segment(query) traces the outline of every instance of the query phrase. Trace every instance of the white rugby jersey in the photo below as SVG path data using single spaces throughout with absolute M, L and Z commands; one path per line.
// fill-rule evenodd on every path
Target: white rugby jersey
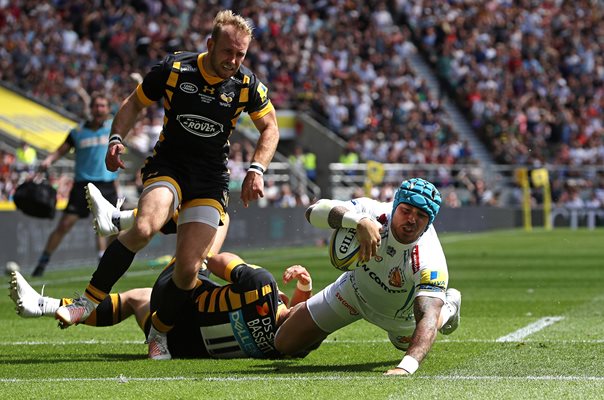
M 383 225 L 382 239 L 377 256 L 366 263 L 361 263 L 352 271 L 348 272 L 351 284 L 357 297 L 361 313 L 368 319 L 376 322 L 386 320 L 410 321 L 413 310 L 413 301 L 416 296 L 426 296 L 438 298 L 445 301 L 445 293 L 448 283 L 448 271 L 445 256 L 434 227 L 430 225 L 428 230 L 414 243 L 405 245 L 398 242 L 390 233 L 390 222 L 392 211 L 392 203 L 382 203 L 369 198 L 360 198 L 340 203 L 346 207 L 374 218 Z

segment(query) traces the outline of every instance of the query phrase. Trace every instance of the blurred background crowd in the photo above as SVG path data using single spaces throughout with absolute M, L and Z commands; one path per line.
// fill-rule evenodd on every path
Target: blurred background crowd
M 56 105 L 84 120 L 88 94 L 99 90 L 109 95 L 114 112 L 152 65 L 171 52 L 181 50 L 204 52 L 215 13 L 227 7 L 254 21 L 254 37 L 245 62 L 269 88 L 274 107 L 308 113 L 347 142 L 340 161 L 349 165 L 370 160 L 383 163 L 457 165 L 479 165 L 471 144 L 456 130 L 442 104 L 444 95 L 452 98 L 496 163 L 534 168 L 556 166 L 551 176 L 553 201 L 560 206 L 604 208 L 604 173 L 600 170 L 575 172 L 577 167 L 604 166 L 604 3 L 595 1 L 523 0 L 462 1 L 413 0 L 373 1 L 348 0 L 290 1 L 92 0 L 85 2 L 74 0 L 0 0 L 0 80 L 47 104 Z M 457 174 L 454 180 L 441 182 L 448 206 L 477 205 L 502 206 L 499 192 L 478 172 L 480 168 L 468 168 Z M 147 155 L 160 134 L 163 115 L 159 104 L 148 109 L 127 140 L 129 147 Z M 308 204 L 312 199 L 302 185 L 267 180 L 267 197 L 263 204 L 284 207 Z M 0 157 L 1 199 L 9 199 L 19 176 L 34 167 L 21 155 L 3 150 Z M 231 168 L 234 183 L 242 181 L 253 144 L 239 135 L 233 138 Z M 434 95 L 425 79 L 410 68 L 409 57 L 419 51 L 439 79 L 440 95 Z M 295 151 L 285 155 L 292 164 L 303 169 L 309 180 L 313 180 L 312 151 L 294 145 Z M 384 184 L 371 194 L 385 201 L 392 196 L 393 188 Z M 69 182 L 57 182 L 59 193 L 68 193 Z

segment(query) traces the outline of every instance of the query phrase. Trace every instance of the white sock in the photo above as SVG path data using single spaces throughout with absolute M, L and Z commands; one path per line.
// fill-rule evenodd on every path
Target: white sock
M 134 225 L 135 217 L 134 210 L 125 210 L 123 211 L 119 211 L 119 216 L 118 216 L 120 224 L 120 231 L 124 231 L 129 229 Z
M 40 308 L 44 316 L 49 316 L 54 318 L 55 311 L 60 307 L 61 300 L 59 299 L 44 296 L 39 298 L 39 304 Z

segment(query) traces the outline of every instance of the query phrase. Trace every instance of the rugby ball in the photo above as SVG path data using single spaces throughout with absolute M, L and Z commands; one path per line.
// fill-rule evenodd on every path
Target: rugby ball
M 350 228 L 338 228 L 332 233 L 329 244 L 329 255 L 331 264 L 337 269 L 343 271 L 348 271 L 353 269 L 357 266 L 357 262 L 359 257 L 359 250 L 360 248 L 358 240 L 356 236 L 356 229 Z

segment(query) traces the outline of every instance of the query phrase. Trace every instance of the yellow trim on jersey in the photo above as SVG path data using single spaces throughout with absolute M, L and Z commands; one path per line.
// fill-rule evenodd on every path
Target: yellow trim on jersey
M 178 202 L 180 203 L 182 199 L 182 193 L 180 188 L 178 184 L 173 178 L 166 176 L 159 176 L 146 180 L 144 183 L 144 188 L 145 188 L 154 183 L 159 182 L 167 182 L 173 185 L 176 190 L 177 190 L 178 198 Z
M 246 75 L 244 75 L 242 83 L 245 84 L 249 84 L 250 80 L 251 80 L 250 76 Z
M 250 304 L 258 300 L 259 298 L 258 291 L 256 290 L 245 291 L 245 298 L 246 304 Z
M 164 99 L 163 104 L 163 105 L 166 110 L 170 110 L 171 109 L 170 102 L 169 104 L 168 100 Z
M 262 287 L 262 296 L 266 296 L 268 294 L 272 292 L 272 287 L 268 284 Z
M 240 258 L 234 258 L 233 260 L 229 262 L 225 268 L 224 274 L 225 276 L 225 280 L 232 283 L 232 281 L 231 274 L 235 267 L 239 265 L 244 264 L 244 261 Z
M 180 61 L 175 61 L 172 66 L 173 70 L 172 70 L 166 83 L 166 85 L 170 86 L 171 87 L 176 87 L 176 86 L 178 79 L 181 63 Z
M 208 310 L 210 312 L 215 312 L 216 308 L 216 299 L 220 289 L 213 289 L 210 295 L 210 300 L 207 311 Z
M 249 114 L 250 118 L 253 120 L 257 120 L 274 110 L 274 107 L 270 101 L 269 102 L 262 110 Z
M 208 206 L 214 208 L 219 212 L 221 221 L 225 221 L 224 220 L 226 214 L 223 207 L 217 200 L 213 199 L 194 199 L 187 202 L 181 206 L 181 211 L 189 208 L 201 206 Z
M 166 90 L 166 93 L 169 101 L 171 101 L 173 96 L 173 91 L 169 90 Z
M 241 300 L 241 295 L 238 293 L 233 292 L 231 287 L 228 287 L 227 290 L 229 299 L 231 306 L 231 310 L 233 310 L 240 309 L 242 305 Z
M 202 312 L 206 311 L 205 308 L 206 299 L 208 295 L 208 292 L 206 291 L 200 294 L 197 299 L 198 303 L 198 309 L 201 313 Z
M 247 103 L 249 99 L 249 88 L 242 88 L 240 92 L 239 101 L 241 103 Z
M 226 299 L 226 293 L 229 287 L 225 286 L 220 289 L 220 291 L 218 303 L 219 311 L 221 312 L 228 311 L 228 305 Z
M 447 271 L 439 270 L 435 270 L 425 269 L 421 271 L 420 280 L 420 285 L 429 285 L 438 287 L 446 289 L 448 284 L 448 275 Z
M 142 84 L 139 84 L 136 89 L 136 94 L 139 101 L 145 106 L 149 106 L 154 103 L 154 101 L 150 99 L 145 95 L 143 90 L 142 88 Z
M 210 85 L 214 85 L 222 81 L 223 81 L 223 79 L 209 75 L 209 74 L 205 69 L 203 65 L 203 59 L 207 54 L 207 52 L 199 54 L 197 62 L 199 69 L 203 77 Z

